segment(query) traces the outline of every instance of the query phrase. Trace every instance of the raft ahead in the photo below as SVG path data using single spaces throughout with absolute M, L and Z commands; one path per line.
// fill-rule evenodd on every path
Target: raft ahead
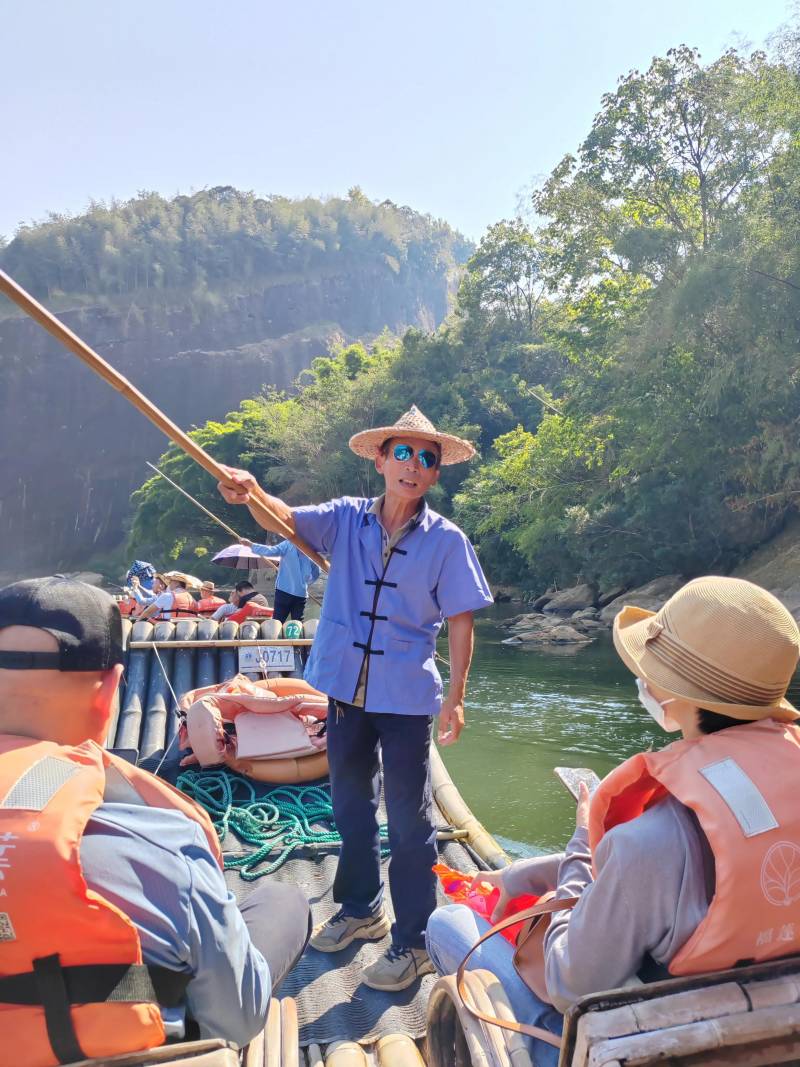
M 436 980 L 430 975 L 399 997 L 375 992 L 358 985 L 359 957 L 380 948 L 366 945 L 331 959 L 309 950 L 283 984 L 280 1000 L 272 1000 L 266 1028 L 242 1053 L 218 1040 L 182 1043 L 81 1065 L 213 1067 L 529 1067 L 535 1067 L 519 1035 L 476 1020 L 461 1001 L 452 976 Z M 656 1064 L 714 1065 L 800 1062 L 800 958 L 791 958 L 751 967 L 604 992 L 582 998 L 567 1014 L 560 1067 L 615 1067 Z M 269 674 L 299 677 L 315 633 L 315 623 L 307 624 L 303 638 L 287 642 L 274 637 L 274 625 L 183 620 L 173 623 L 127 625 L 126 680 L 109 736 L 109 746 L 152 768 L 174 752 L 178 725 L 174 703 L 189 689 L 215 684 L 235 674 L 241 666 L 258 662 Z M 500 868 L 509 861 L 503 849 L 471 813 L 434 748 L 432 762 L 433 791 L 440 850 L 445 863 L 463 870 Z M 335 909 L 329 895 L 336 858 L 335 849 L 324 846 L 301 849 L 272 876 L 301 883 L 319 910 L 318 919 Z M 497 980 L 487 971 L 467 972 L 467 999 L 482 1013 L 514 1022 L 513 1013 Z M 239 875 L 230 870 L 226 877 L 235 893 Z M 274 649 L 266 655 L 242 650 Z

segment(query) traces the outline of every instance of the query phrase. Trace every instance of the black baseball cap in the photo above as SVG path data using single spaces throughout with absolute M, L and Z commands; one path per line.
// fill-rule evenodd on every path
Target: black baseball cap
M 82 582 L 57 576 L 19 581 L 0 589 L 0 629 L 11 626 L 25 626 L 45 630 L 58 640 L 59 652 L 41 652 L 0 650 L 0 669 L 50 669 L 60 671 L 104 671 L 124 661 L 121 615 L 116 603 L 110 595 L 100 589 Z

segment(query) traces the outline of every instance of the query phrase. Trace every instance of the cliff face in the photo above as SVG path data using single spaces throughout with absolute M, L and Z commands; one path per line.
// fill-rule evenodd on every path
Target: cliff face
M 110 309 L 97 307 L 62 313 L 60 318 L 185 430 L 223 416 L 246 398 L 271 385 L 284 389 L 335 338 L 349 340 L 415 325 L 430 330 L 445 318 L 449 289 L 444 275 L 435 285 L 397 277 L 390 269 L 371 270 L 270 285 L 244 295 L 222 295 L 198 307 L 187 302 L 171 307 L 137 306 L 135 301 Z M 95 553 L 116 546 L 123 536 L 131 492 L 150 474 L 144 460 L 154 461 L 166 447 L 166 439 L 121 397 L 33 322 L 23 317 L 0 319 L 0 436 L 0 543 L 3 549 L 2 571 L 20 576 L 80 566 Z

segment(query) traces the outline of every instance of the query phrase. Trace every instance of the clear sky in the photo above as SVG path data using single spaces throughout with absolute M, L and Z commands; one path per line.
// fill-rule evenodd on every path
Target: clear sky
M 223 184 L 288 196 L 341 194 L 357 183 L 371 199 L 387 198 L 442 217 L 476 240 L 489 223 L 514 214 L 520 192 L 581 143 L 604 92 L 613 89 L 619 76 L 680 42 L 698 46 L 707 61 L 741 40 L 757 46 L 789 16 L 787 0 L 463 0 L 282 0 L 136 0 L 0 0 L 2 47 L 0 77 L 0 233 L 10 237 L 20 222 L 42 219 L 47 212 L 80 212 L 91 199 L 127 198 L 143 188 L 171 195 Z

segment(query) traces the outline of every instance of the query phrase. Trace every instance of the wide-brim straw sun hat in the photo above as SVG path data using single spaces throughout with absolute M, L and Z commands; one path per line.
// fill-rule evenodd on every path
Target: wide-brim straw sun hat
M 199 589 L 201 584 L 199 579 L 191 575 L 175 570 L 164 573 L 164 576 L 167 581 L 176 581 L 184 583 L 188 589 Z
M 614 620 L 613 640 L 620 657 L 634 674 L 676 698 L 688 701 L 698 707 L 740 720 L 774 719 L 791 722 L 800 714 L 785 695 L 800 656 L 800 632 L 794 618 L 777 598 L 759 586 L 741 579 L 710 576 L 693 580 L 676 592 L 657 613 L 626 605 Z
M 439 445 L 441 452 L 441 465 L 450 465 L 471 459 L 475 454 L 475 449 L 470 442 L 455 435 L 439 431 L 416 406 L 412 405 L 393 425 L 374 428 L 362 431 L 352 436 L 349 441 L 350 449 L 361 457 L 374 460 L 380 453 L 380 448 L 387 439 L 406 436 L 426 439 Z

